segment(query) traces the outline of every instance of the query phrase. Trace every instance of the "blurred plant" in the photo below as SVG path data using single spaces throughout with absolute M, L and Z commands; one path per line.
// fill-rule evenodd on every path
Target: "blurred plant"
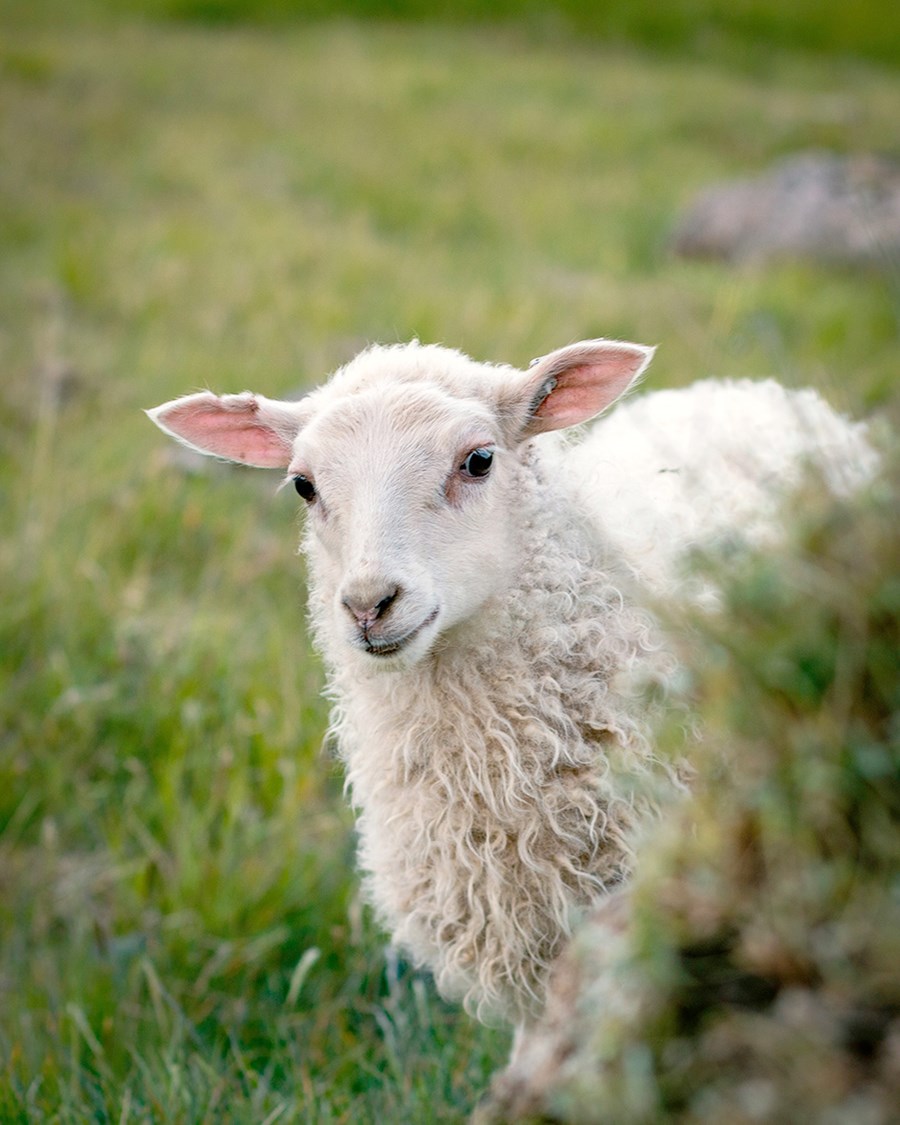
M 796 512 L 796 531 L 782 548 L 729 561 L 727 575 L 713 561 L 706 564 L 725 587 L 722 611 L 681 624 L 681 640 L 703 729 L 694 793 L 646 842 L 633 889 L 631 922 L 616 934 L 606 925 L 585 926 L 568 970 L 579 981 L 553 1052 L 561 1062 L 543 1088 L 508 1077 L 485 1120 L 649 1121 L 889 1122 L 900 1103 L 900 760 L 900 582 L 897 471 L 862 500 L 834 503 L 811 491 Z M 663 739 L 680 750 L 684 731 L 672 727 Z
M 856 54 L 884 62 L 896 62 L 900 55 L 900 21 L 890 15 L 881 0 L 856 0 L 851 13 L 839 0 L 796 0 L 788 6 L 775 0 L 674 0 L 664 4 L 616 0 L 593 3 L 583 0 L 534 0 L 526 5 L 510 0 L 361 0 L 127 0 L 130 9 L 207 23 L 263 22 L 335 18 L 492 23 L 509 23 L 525 31 L 636 43 L 662 50 L 701 50 L 733 40 L 836 53 Z

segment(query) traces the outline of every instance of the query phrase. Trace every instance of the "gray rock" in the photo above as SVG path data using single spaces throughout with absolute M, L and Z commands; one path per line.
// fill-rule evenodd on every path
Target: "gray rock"
M 684 257 L 718 258 L 737 263 L 792 259 L 851 266 L 884 267 L 900 262 L 900 162 L 876 155 L 843 156 L 825 152 L 810 152 L 786 158 L 763 175 L 714 186 L 702 192 L 677 223 L 672 240 L 674 251 Z

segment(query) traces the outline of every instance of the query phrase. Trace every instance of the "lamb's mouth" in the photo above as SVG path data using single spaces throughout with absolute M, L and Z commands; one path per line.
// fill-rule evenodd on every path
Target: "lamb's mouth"
M 403 636 L 393 639 L 377 640 L 366 635 L 362 639 L 366 652 L 377 657 L 384 657 L 394 655 L 410 644 L 416 637 L 437 619 L 440 608 L 436 606 L 421 623 Z

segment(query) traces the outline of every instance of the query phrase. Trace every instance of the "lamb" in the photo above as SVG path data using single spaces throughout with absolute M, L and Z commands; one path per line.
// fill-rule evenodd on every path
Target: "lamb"
M 578 445 L 559 433 L 597 416 L 636 383 L 654 350 L 620 341 L 591 340 L 558 349 L 523 370 L 473 361 L 455 350 L 416 343 L 367 349 L 306 398 L 291 403 L 253 395 L 188 394 L 148 413 L 162 429 L 196 450 L 246 464 L 283 469 L 308 508 L 303 545 L 310 572 L 310 618 L 328 669 L 333 731 L 358 819 L 358 854 L 368 897 L 395 942 L 434 975 L 439 989 L 481 1018 L 527 1023 L 540 1013 L 549 972 L 581 914 L 625 885 L 633 865 L 636 832 L 655 809 L 661 785 L 679 786 L 679 779 L 655 758 L 633 676 L 666 661 L 655 620 L 632 594 L 636 578 L 674 591 L 678 558 L 710 521 L 716 534 L 766 521 L 770 489 L 760 489 L 762 474 L 783 473 L 823 445 L 848 477 L 865 473 L 870 456 L 864 429 L 841 418 L 809 391 L 805 400 L 771 385 L 702 383 L 683 392 L 660 392 L 623 405 Z M 704 441 L 696 446 L 686 423 L 671 427 L 686 412 L 699 423 Z M 724 475 L 726 441 L 739 447 Z M 655 560 L 652 539 L 662 533 L 666 541 Z

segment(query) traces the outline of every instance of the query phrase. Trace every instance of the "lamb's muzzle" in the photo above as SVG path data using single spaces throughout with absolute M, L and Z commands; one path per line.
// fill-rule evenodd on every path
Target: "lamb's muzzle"
M 364 637 L 376 623 L 383 620 L 400 593 L 400 587 L 395 583 L 380 583 L 377 589 L 371 584 L 347 583 L 341 592 L 341 604 L 348 610 Z
M 387 625 L 387 631 L 377 619 L 359 626 L 359 643 L 365 651 L 375 657 L 380 658 L 397 654 L 435 623 L 439 614 L 439 608 L 435 607 L 419 624 L 405 632 L 398 632 L 396 627 L 392 630 Z

